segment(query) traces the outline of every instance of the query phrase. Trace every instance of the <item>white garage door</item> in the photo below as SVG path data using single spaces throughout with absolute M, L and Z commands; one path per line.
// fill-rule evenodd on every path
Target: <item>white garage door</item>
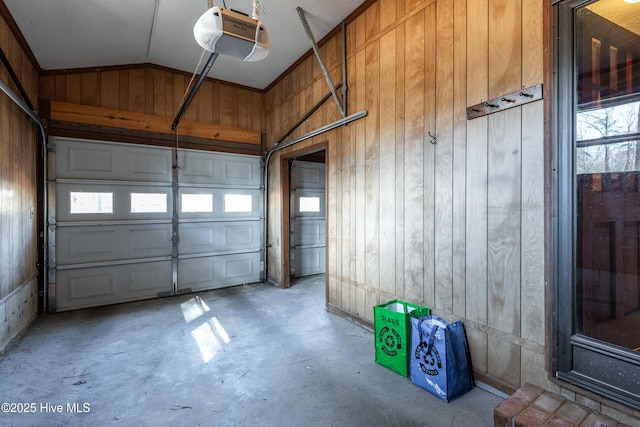
M 326 272 L 326 220 L 325 197 L 325 164 L 312 162 L 301 161 L 295 160 L 292 166 L 291 211 L 293 213 L 291 223 L 291 276 L 295 277 L 322 273 Z
M 179 154 L 179 206 L 178 283 L 179 289 L 203 290 L 244 283 L 256 282 L 260 279 L 261 263 L 260 178 L 260 159 L 254 156 L 244 156 L 181 150 Z
M 59 311 L 96 306 L 259 281 L 261 268 L 260 235 L 260 159 L 256 157 L 186 150 L 178 150 L 178 168 L 173 167 L 174 149 L 61 138 L 55 138 L 51 154 L 55 180 L 49 185 L 50 197 L 49 300 L 50 308 Z

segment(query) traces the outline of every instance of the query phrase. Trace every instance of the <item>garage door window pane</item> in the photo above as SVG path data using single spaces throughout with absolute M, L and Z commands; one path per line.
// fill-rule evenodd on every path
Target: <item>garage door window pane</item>
M 299 204 L 300 212 L 320 212 L 320 197 L 299 197 Z
M 227 194 L 225 196 L 225 212 L 252 212 L 252 199 L 251 195 Z
M 70 214 L 92 214 L 101 213 L 108 214 L 113 213 L 113 193 L 109 192 L 70 192 Z
M 131 213 L 167 213 L 167 194 L 161 193 L 131 193 Z
M 210 194 L 183 194 L 181 198 L 181 208 L 182 212 L 213 212 L 213 196 Z

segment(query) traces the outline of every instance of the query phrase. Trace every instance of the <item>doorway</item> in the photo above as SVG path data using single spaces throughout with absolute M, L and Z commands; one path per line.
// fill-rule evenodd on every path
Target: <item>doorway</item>
M 282 208 L 282 287 L 291 287 L 292 278 L 297 278 L 326 273 L 326 144 L 321 144 L 284 155 L 281 160 Z
M 554 252 L 555 314 L 555 371 L 558 378 L 636 409 L 640 409 L 640 258 L 640 129 L 637 124 L 640 113 L 640 27 L 627 17 L 638 16 L 640 6 L 621 1 L 601 0 L 590 2 L 567 0 L 555 5 L 557 49 L 554 56 L 557 119 L 555 125 L 554 160 Z

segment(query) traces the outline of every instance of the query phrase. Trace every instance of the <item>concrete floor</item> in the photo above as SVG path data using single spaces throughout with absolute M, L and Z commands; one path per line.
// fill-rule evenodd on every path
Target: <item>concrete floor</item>
M 159 425 L 201 426 L 489 426 L 493 425 L 493 408 L 503 399 L 478 387 L 456 400 L 447 404 L 374 361 L 373 333 L 326 311 L 324 275 L 299 280 L 287 291 L 264 283 L 194 294 L 51 315 L 39 319 L 0 359 L 0 402 L 14 403 L 10 409 L 28 411 L 24 413 L 0 413 L 0 425 L 41 426 L 104 426 L 108 425 L 143 426 Z

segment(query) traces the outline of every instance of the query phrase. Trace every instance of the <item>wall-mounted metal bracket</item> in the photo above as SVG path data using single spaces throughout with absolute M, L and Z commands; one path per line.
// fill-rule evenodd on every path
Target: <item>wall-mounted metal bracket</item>
M 542 84 L 538 84 L 521 90 L 468 107 L 467 108 L 467 116 L 468 120 L 473 119 L 522 105 L 539 100 L 543 98 Z
M 305 31 L 312 44 L 313 51 L 318 61 L 319 65 L 341 114 L 342 118 L 346 118 L 346 111 L 345 106 L 338 96 L 335 85 L 334 85 L 329 72 L 325 64 L 314 36 L 309 25 L 304 10 L 300 7 L 296 8 Z M 346 77 L 343 82 L 343 90 L 346 90 Z M 343 60 L 346 61 L 346 53 L 343 53 Z M 343 69 L 343 74 L 346 74 L 346 70 Z M 343 62 L 344 64 L 345 68 L 347 63 Z M 345 44 L 343 41 L 343 48 Z M 347 92 L 343 92 L 344 95 Z

